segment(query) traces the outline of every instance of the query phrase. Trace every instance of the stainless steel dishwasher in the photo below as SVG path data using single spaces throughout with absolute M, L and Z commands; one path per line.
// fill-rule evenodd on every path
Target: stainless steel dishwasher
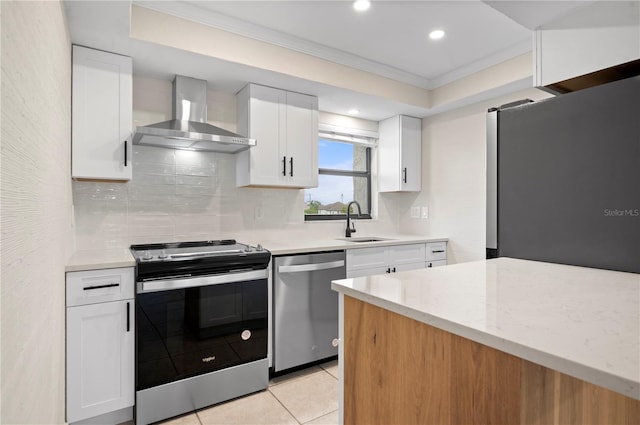
M 274 350 L 273 367 L 276 372 L 338 355 L 338 294 L 331 289 L 331 281 L 346 278 L 345 251 L 317 253 L 278 257 L 274 257 Z

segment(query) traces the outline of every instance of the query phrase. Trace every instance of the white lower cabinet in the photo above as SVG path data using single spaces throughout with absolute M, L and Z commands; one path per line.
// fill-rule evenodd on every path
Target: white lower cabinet
M 121 268 L 67 273 L 67 346 L 67 422 L 72 423 L 117 411 L 134 405 L 135 384 L 134 377 L 135 329 L 133 268 Z M 121 299 L 104 302 L 104 299 Z
M 446 264 L 446 242 L 404 244 L 391 246 L 351 249 L 347 251 L 347 278 L 352 278 L 379 274 L 392 273 L 442 265 Z M 438 252 L 434 254 L 430 251 L 439 251 L 444 248 L 444 254 Z M 444 264 L 441 263 L 444 258 Z

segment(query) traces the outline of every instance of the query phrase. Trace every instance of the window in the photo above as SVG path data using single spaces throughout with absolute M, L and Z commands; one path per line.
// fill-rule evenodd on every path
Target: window
M 360 144 L 328 137 L 321 133 L 319 140 L 318 164 L 319 168 L 318 188 L 305 189 L 305 220 L 320 220 L 345 219 L 348 202 L 356 200 L 361 207 L 362 218 L 371 218 L 371 144 Z M 357 213 L 357 207 L 352 206 L 351 213 Z

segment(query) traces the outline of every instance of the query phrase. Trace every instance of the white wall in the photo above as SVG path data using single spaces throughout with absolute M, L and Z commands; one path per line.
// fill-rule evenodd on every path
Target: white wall
M 551 96 L 535 88 L 504 97 L 495 99 L 423 119 L 422 133 L 422 192 L 418 194 L 404 194 L 399 202 L 401 232 L 449 237 L 448 258 L 449 263 L 457 263 L 485 259 L 486 213 L 485 163 L 486 147 L 486 113 L 488 108 L 498 106 L 513 101 L 526 98 L 537 100 Z M 410 217 L 410 206 L 429 206 L 429 219 L 415 219 Z
M 134 243 L 141 243 L 228 238 L 260 242 L 287 239 L 344 237 L 345 222 L 304 222 L 304 191 L 291 189 L 235 188 L 235 156 L 227 154 L 183 151 L 149 147 L 134 146 L 133 161 L 133 179 L 127 183 L 73 181 L 76 249 L 124 248 Z M 145 125 L 171 119 L 171 82 L 154 79 L 133 77 L 133 113 L 134 125 Z M 208 91 L 208 119 L 213 124 L 235 132 L 235 96 L 224 93 Z M 398 227 L 397 215 L 398 211 L 394 204 L 382 201 L 374 206 L 378 208 L 378 219 L 358 222 L 357 226 L 360 233 L 396 232 Z M 368 130 L 377 129 L 377 123 L 364 120 L 348 120 L 349 126 Z M 335 123 L 338 117 L 332 114 L 321 114 L 321 119 Z
M 71 240 L 70 115 L 71 77 L 71 46 L 62 5 L 58 2 L 9 2 L 1 1 L 2 51 L 1 55 L 2 81 L 2 157 L 1 174 L 2 178 L 1 309 L 2 354 L 1 359 L 2 390 L 0 422 L 6 424 L 55 424 L 65 422 L 65 293 L 64 266 L 70 254 Z

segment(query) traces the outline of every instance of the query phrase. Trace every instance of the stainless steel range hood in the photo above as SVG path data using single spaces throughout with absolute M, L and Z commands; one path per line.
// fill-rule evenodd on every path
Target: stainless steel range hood
M 235 153 L 248 149 L 257 144 L 256 139 L 250 139 L 207 123 L 207 81 L 176 75 L 173 81 L 173 93 L 172 120 L 146 126 L 137 126 L 133 139 L 133 144 L 167 148 L 227 153 Z

